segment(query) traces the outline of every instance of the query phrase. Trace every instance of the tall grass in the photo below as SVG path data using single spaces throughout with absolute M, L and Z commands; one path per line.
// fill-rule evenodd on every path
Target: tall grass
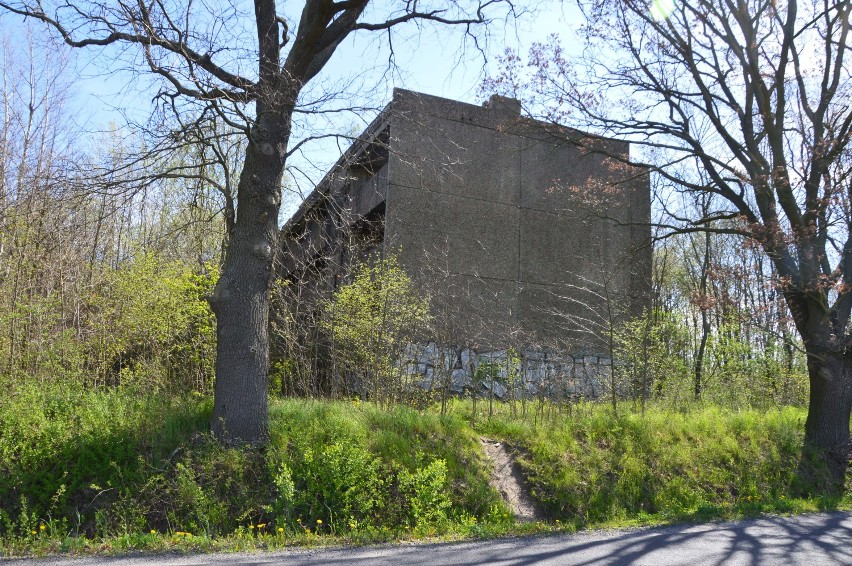
M 590 404 L 574 406 L 570 414 L 540 411 L 525 419 L 510 407 L 495 403 L 492 416 L 472 418 L 470 402 L 455 401 L 446 415 L 400 407 L 387 409 L 370 403 L 271 399 L 269 443 L 264 449 L 221 447 L 207 432 L 211 411 L 210 399 L 197 394 L 174 397 L 122 388 L 86 389 L 70 385 L 27 385 L 11 386 L 0 400 L 0 540 L 5 555 L 68 547 L 83 541 L 106 541 L 114 548 L 156 547 L 165 540 L 224 541 L 231 546 L 313 541 L 332 535 L 337 540 L 382 540 L 402 536 L 463 535 L 506 532 L 513 520 L 497 493 L 487 484 L 491 469 L 479 446 L 479 435 L 503 439 L 518 449 L 531 489 L 550 519 L 573 528 L 735 516 L 765 511 L 803 511 L 847 505 L 850 498 L 801 497 L 799 468 L 804 412 L 800 409 L 733 411 L 710 406 L 685 413 L 660 408 L 614 417 L 608 407 Z
M 73 385 L 31 384 L 10 389 L 0 400 L 0 534 L 27 536 L 37 523 L 49 522 L 76 535 L 94 535 L 106 529 L 113 531 L 137 525 L 127 524 L 127 507 L 158 471 L 170 465 L 175 450 L 205 426 L 210 414 L 210 402 L 192 397 L 176 398 L 138 394 L 128 389 L 87 389 Z M 122 506 L 124 513 L 114 511 Z
M 340 445 L 358 446 L 380 460 L 384 469 L 393 475 L 401 470 L 411 474 L 440 460 L 447 469 L 447 489 L 454 507 L 449 516 L 458 520 L 483 519 L 496 510 L 504 511 L 499 496 L 487 483 L 491 471 L 479 448 L 478 437 L 465 421 L 456 416 L 417 411 L 406 407 L 383 409 L 369 403 L 292 400 L 280 400 L 271 408 L 271 448 L 288 465 L 298 465 L 301 457 L 313 448 Z M 391 490 L 399 490 L 399 485 L 390 485 Z
M 423 535 L 453 531 L 468 532 L 482 524 L 506 524 L 510 518 L 497 493 L 488 486 L 489 467 L 479 452 L 477 438 L 461 419 L 403 409 L 382 410 L 370 404 L 272 399 L 270 411 L 271 442 L 265 449 L 222 447 L 207 432 L 212 402 L 199 395 L 170 397 L 126 389 L 89 389 L 52 385 L 21 385 L 0 399 L 0 541 L 8 548 L 21 548 L 43 536 L 99 539 L 145 533 L 190 533 L 212 537 L 273 533 L 277 536 L 332 535 L 377 539 L 408 532 Z
M 836 497 L 820 496 L 823 480 L 828 494 L 829 477 L 810 477 L 806 486 L 799 474 L 805 410 L 791 407 L 768 410 L 732 410 L 709 405 L 686 412 L 657 408 L 616 416 L 604 405 L 586 404 L 575 407 L 571 415 L 552 416 L 534 426 L 531 418 L 513 417 L 507 407 L 500 406 L 491 418 L 477 417 L 477 429 L 485 435 L 506 440 L 522 453 L 520 461 L 534 494 L 551 517 L 580 527 L 597 524 L 621 524 L 738 516 L 763 512 L 791 512 L 835 507 L 843 502 Z M 470 403 L 456 402 L 453 413 L 469 417 Z M 810 489 L 814 496 L 801 498 L 804 489 Z

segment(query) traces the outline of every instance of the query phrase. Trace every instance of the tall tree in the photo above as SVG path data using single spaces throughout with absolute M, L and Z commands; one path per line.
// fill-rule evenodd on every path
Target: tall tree
M 18 2 L 0 1 L 4 10 L 46 23 L 72 47 L 114 47 L 135 52 L 142 56 L 144 70 L 162 79 L 161 102 L 181 112 L 189 101 L 195 113 L 213 115 L 244 132 L 248 142 L 237 187 L 235 217 L 229 220 L 229 233 L 221 276 L 210 301 L 217 318 L 218 345 L 212 428 L 218 437 L 227 442 L 263 442 L 267 433 L 268 318 L 270 281 L 277 237 L 282 178 L 288 157 L 293 118 L 305 86 L 318 75 L 344 40 L 355 31 L 391 33 L 392 29 L 410 22 L 460 26 L 468 35 L 488 20 L 487 11 L 503 6 L 511 12 L 511 0 L 452 0 L 448 2 L 345 0 L 305 0 L 298 21 L 288 19 L 274 0 L 255 0 L 249 14 L 239 2 L 199 3 L 166 0 L 110 1 L 69 0 L 53 2 L 25 0 Z
M 810 387 L 809 411 L 806 423 L 806 443 L 826 455 L 838 481 L 843 478 L 850 449 L 850 411 L 852 407 L 852 239 L 852 184 L 849 140 L 852 127 L 849 0 L 653 0 L 580 1 L 585 17 L 582 54 L 570 57 L 555 40 L 531 51 L 532 72 L 528 86 L 551 118 L 602 134 L 630 140 L 670 191 L 714 194 L 711 208 L 664 207 L 666 227 L 679 232 L 712 231 L 736 234 L 759 246 L 774 265 L 780 288 L 806 349 Z M 519 82 L 505 74 L 497 85 Z

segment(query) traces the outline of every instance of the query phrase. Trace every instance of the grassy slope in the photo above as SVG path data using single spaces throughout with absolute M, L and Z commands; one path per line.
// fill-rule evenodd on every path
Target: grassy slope
M 271 400 L 271 444 L 264 450 L 222 448 L 205 432 L 210 416 L 210 400 L 193 397 L 170 399 L 124 391 L 88 391 L 58 388 L 27 387 L 0 399 L 0 539 L 5 554 L 105 545 L 109 548 L 195 546 L 221 538 L 226 546 L 287 544 L 293 541 L 316 542 L 323 537 L 339 540 L 384 540 L 408 536 L 469 535 L 507 526 L 511 520 L 497 493 L 488 487 L 489 471 L 472 430 L 459 418 L 398 408 L 386 411 L 366 403 Z
M 715 407 L 698 408 L 686 413 L 657 408 L 642 414 L 627 411 L 616 418 L 606 405 L 581 405 L 574 408 L 571 416 L 548 417 L 537 426 L 530 426 L 534 418 L 513 417 L 508 406 L 499 405 L 492 418 L 479 417 L 476 428 L 484 435 L 505 440 L 522 452 L 521 463 L 535 495 L 552 518 L 579 528 L 595 525 L 624 525 L 736 517 L 764 512 L 800 512 L 830 509 L 849 504 L 849 498 L 821 496 L 821 477 L 807 486 L 798 475 L 805 414 L 804 409 L 788 407 L 765 411 L 749 410 L 733 411 Z M 456 403 L 452 411 L 464 418 L 469 416 L 469 403 Z
M 497 406 L 494 418 L 477 417 L 475 430 L 469 426 L 470 404 L 456 401 L 449 417 L 401 408 L 386 410 L 363 403 L 272 400 L 270 445 L 265 451 L 221 448 L 205 432 L 210 416 L 210 401 L 195 397 L 170 399 L 124 391 L 85 391 L 71 388 L 27 387 L 0 398 L 0 539 L 4 555 L 78 549 L 112 551 L 130 548 L 242 548 L 434 536 L 474 536 L 505 532 L 514 528 L 497 494 L 486 485 L 489 471 L 480 452 L 477 434 L 505 439 L 524 452 L 523 464 L 536 494 L 554 522 L 540 529 L 600 525 L 623 525 L 698 518 L 727 517 L 766 511 L 800 511 L 845 506 L 848 499 L 796 498 L 796 473 L 804 412 L 797 409 L 731 412 L 712 407 L 685 414 L 656 410 L 613 418 L 605 406 L 578 406 L 571 415 L 536 419 L 513 418 L 507 406 Z

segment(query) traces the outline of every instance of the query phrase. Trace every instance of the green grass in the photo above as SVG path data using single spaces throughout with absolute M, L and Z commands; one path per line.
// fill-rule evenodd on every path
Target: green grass
M 300 400 L 270 400 L 270 445 L 263 449 L 221 447 L 206 433 L 211 413 L 211 400 L 195 396 L 170 398 L 123 390 L 89 390 L 35 385 L 21 387 L 0 400 L 0 541 L 4 555 L 85 549 L 246 547 L 327 542 L 361 542 L 439 536 L 468 536 L 508 529 L 513 521 L 497 493 L 488 486 L 489 469 L 472 430 L 460 418 L 401 408 L 386 410 L 357 402 L 320 402 Z
M 369 403 L 271 399 L 270 444 L 262 450 L 221 447 L 208 434 L 211 400 L 199 396 L 167 397 L 121 389 L 86 390 L 76 386 L 27 386 L 12 388 L 0 400 L 0 542 L 3 556 L 65 552 L 117 553 L 133 549 L 209 551 L 431 538 L 450 538 L 735 517 L 765 512 L 789 513 L 848 507 L 850 498 L 821 496 L 817 484 L 812 496 L 803 497 L 798 471 L 804 414 L 801 409 L 737 412 L 711 407 L 680 413 L 654 408 L 643 414 L 626 413 L 615 418 L 604 405 L 578 405 L 570 415 L 515 417 L 507 405 L 496 404 L 494 417 L 484 417 L 482 402 L 472 428 L 470 402 L 454 401 L 448 415 L 402 408 L 383 409 Z M 523 527 L 515 525 L 496 492 L 488 486 L 489 468 L 479 446 L 478 435 L 506 440 L 520 451 L 522 465 L 549 521 Z
M 830 481 L 818 462 L 809 463 L 817 473 L 806 486 L 799 474 L 805 410 L 791 407 L 769 410 L 730 410 L 712 406 L 695 408 L 686 413 L 654 407 L 643 414 L 627 411 L 614 418 L 611 408 L 604 404 L 586 404 L 575 407 L 570 415 L 521 418 L 513 415 L 508 405 L 497 405 L 493 417 L 480 416 L 475 420 L 480 434 L 507 441 L 523 454 L 520 462 L 534 493 L 551 519 L 582 528 L 593 526 L 615 526 L 742 517 L 762 513 L 793 513 L 849 507 L 850 496 L 828 496 Z M 470 403 L 456 401 L 451 411 L 463 418 L 470 418 Z

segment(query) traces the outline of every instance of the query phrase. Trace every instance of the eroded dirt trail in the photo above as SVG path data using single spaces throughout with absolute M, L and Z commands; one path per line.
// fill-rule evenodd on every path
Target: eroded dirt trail
M 518 522 L 530 522 L 540 520 L 542 516 L 535 502 L 528 492 L 519 466 L 504 443 L 484 438 L 480 438 L 485 453 L 493 463 L 493 470 L 491 478 L 491 484 L 500 494 L 513 511 Z

